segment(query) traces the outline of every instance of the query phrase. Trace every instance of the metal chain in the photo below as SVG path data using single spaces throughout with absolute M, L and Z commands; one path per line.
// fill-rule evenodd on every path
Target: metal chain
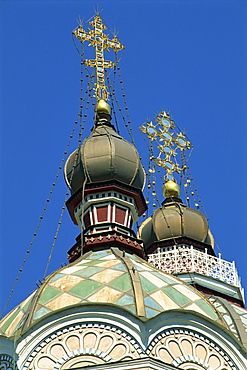
M 62 222 L 63 217 L 65 209 L 66 209 L 65 205 L 67 200 L 69 196 L 69 192 L 67 190 L 66 194 L 63 207 L 62 206 L 62 211 L 61 211 L 57 227 L 51 248 L 51 250 L 48 259 L 46 267 L 44 272 L 43 279 L 44 280 L 47 274 L 48 269 L 53 255 L 54 250 L 60 229 Z
M 109 90 L 109 95 L 111 99 L 111 103 L 112 107 L 111 107 L 114 118 L 114 119 L 116 126 L 118 135 L 120 132 L 118 124 L 117 116 L 114 104 L 115 92 L 115 90 L 113 86 L 115 86 L 116 78 L 116 70 L 114 66 L 114 71 L 113 75 L 114 75 L 112 86 L 110 83 L 110 79 L 108 75 L 107 77 L 107 81 Z
M 85 107 L 86 112 L 84 115 L 84 119 L 82 119 L 83 115 L 83 103 L 85 102 L 86 94 L 88 90 L 87 89 L 85 93 L 83 98 L 82 96 L 83 88 L 83 64 L 81 61 L 80 80 L 80 104 L 79 113 L 78 113 L 80 125 L 80 129 L 78 137 L 78 150 L 82 142 L 82 135 L 84 128 L 84 124 L 87 117 L 87 114 L 89 99 L 86 103 L 86 109 Z M 53 254 L 56 242 L 58 238 L 58 236 L 62 222 L 63 217 L 65 209 L 66 202 L 69 196 L 69 192 L 67 190 L 65 197 L 64 204 L 62 208 L 57 227 L 54 238 L 53 237 L 53 242 L 50 253 L 48 258 L 47 263 L 43 277 L 43 281 L 45 279 Z M 77 160 L 78 156 L 78 151 L 77 152 L 74 159 L 72 171 L 71 180 L 72 180 Z M 89 77 L 87 73 L 86 77 Z
M 124 119 L 125 127 L 127 128 L 129 135 L 131 139 L 131 141 L 135 146 L 135 141 L 133 133 L 133 131 L 132 127 L 129 113 L 129 109 L 127 105 L 126 96 L 124 89 L 122 76 L 120 71 L 120 67 L 117 67 L 119 79 L 120 85 L 122 92 L 123 99 L 124 103 L 124 106 L 127 118 L 127 123 L 124 117 Z M 117 108 L 121 110 L 120 111 L 122 114 L 122 110 L 121 108 Z
M 23 271 L 25 264 L 30 253 L 39 230 L 49 203 L 60 174 L 62 168 L 70 146 L 79 120 L 75 120 L 73 128 L 68 141 L 64 152 L 56 175 L 51 187 L 48 198 L 46 200 L 45 205 L 42 212 L 37 225 L 34 232 L 30 243 L 16 277 L 14 283 L 10 292 L 7 300 L 2 312 L 1 319 L 4 315 L 15 290 L 17 284 Z M 45 277 L 50 261 L 51 257 L 55 244 L 53 243 L 51 252 L 48 259 L 48 265 L 45 270 L 44 277 Z M 80 103 L 80 107 L 78 115 L 79 119 L 81 119 L 82 113 L 81 115 L 82 103 Z M 83 80 L 81 76 L 80 83 L 80 92 L 82 92 L 82 88 Z M 58 232 L 60 228 L 60 223 L 57 228 Z M 57 230 L 54 239 L 54 241 L 57 236 Z M 82 77 L 82 68 L 80 71 Z M 80 125 L 82 129 L 82 126 L 80 121 Z M 63 210 L 62 214 L 65 212 Z M 82 58 L 82 52 L 81 55 Z

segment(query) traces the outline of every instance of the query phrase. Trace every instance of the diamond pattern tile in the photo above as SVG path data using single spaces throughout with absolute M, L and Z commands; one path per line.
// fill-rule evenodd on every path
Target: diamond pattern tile
M 163 311 L 166 310 L 171 309 L 175 309 L 179 308 L 179 305 L 178 305 L 162 291 L 160 290 L 159 290 L 150 295 L 153 300 L 162 307 Z
M 72 267 L 68 267 L 62 271 L 63 274 L 67 274 L 70 275 L 74 273 L 83 269 L 85 267 L 81 266 L 70 266 Z
M 141 272 L 140 271 L 140 275 L 144 277 L 158 288 L 161 288 L 167 285 L 163 280 L 158 277 L 154 275 L 151 272 L 145 271 Z
M 48 286 L 47 286 L 41 294 L 38 301 L 40 304 L 44 304 L 46 303 L 53 298 L 61 293 L 61 291 L 55 288 Z
M 206 311 L 206 314 L 213 318 L 217 319 L 217 315 L 215 311 L 212 307 L 208 305 L 206 301 L 202 299 L 202 300 L 197 301 L 196 303 L 205 313 Z
M 110 282 L 123 274 L 123 272 L 115 270 L 109 269 L 107 268 L 91 276 L 93 277 L 90 277 L 94 280 L 99 282 L 103 284 L 106 284 L 110 283 Z
M 200 298 L 196 292 L 189 286 L 180 284 L 179 285 L 177 280 L 176 282 L 176 285 L 173 285 L 173 288 L 177 291 L 186 296 L 189 300 L 194 301 L 199 299 L 197 298 Z
M 130 279 L 129 274 L 125 273 L 125 274 L 120 276 L 112 281 L 109 285 L 112 287 L 117 288 L 117 289 L 122 291 L 125 292 L 132 288 L 131 280 Z
M 116 260 L 111 260 L 102 262 L 97 265 L 98 266 L 108 268 L 118 265 L 122 264 L 121 263 L 120 261 L 115 259 Z
M 110 303 L 114 303 L 117 299 L 123 295 L 123 293 L 107 286 L 106 286 L 102 288 L 88 298 L 88 301 L 93 302 Z
M 144 298 L 145 305 L 158 311 L 162 311 L 162 307 L 153 299 L 149 296 L 148 296 Z
M 66 291 L 68 290 L 77 284 L 83 281 L 85 279 L 81 277 L 66 275 L 67 276 L 63 276 L 56 280 L 51 283 L 50 286 L 54 287 L 62 291 Z
M 134 301 L 133 297 L 130 296 L 126 294 L 124 294 L 124 295 L 120 297 L 122 298 L 117 299 L 117 301 L 115 301 L 115 304 L 122 306 L 126 306 L 135 304 L 134 303 Z
M 145 265 L 142 263 L 134 262 L 134 265 L 138 271 L 151 271 L 152 273 L 152 267 L 147 266 L 149 265 Z
M 145 308 L 146 314 L 146 315 L 149 319 L 150 318 L 157 315 L 159 312 L 159 311 L 153 309 L 148 307 Z
M 175 302 L 181 307 L 182 307 L 191 302 L 189 298 L 187 298 L 187 297 L 176 290 L 175 290 L 173 286 L 170 286 L 163 289 L 161 290 L 166 294 Z
M 32 320 L 34 321 L 59 309 L 76 305 L 84 304 L 88 302 L 98 304 L 107 303 L 114 304 L 131 312 L 136 315 L 135 286 L 139 288 L 141 283 L 142 293 L 139 298 L 138 304 L 143 304 L 147 318 L 153 317 L 164 311 L 174 309 L 191 310 L 214 320 L 218 320 L 218 315 L 206 299 L 202 299 L 201 294 L 172 276 L 158 270 L 147 263 L 137 256 L 126 253 L 125 256 L 126 260 L 122 260 L 109 249 L 101 251 L 89 253 L 71 265 L 63 267 L 46 279 L 45 288 L 40 287 L 38 300 L 34 301 L 32 295 L 25 301 L 3 319 L 0 325 L 0 332 L 12 335 L 15 331 L 25 320 L 25 315 L 29 310 L 30 305 L 36 305 L 32 308 L 33 316 Z M 236 312 L 242 319 L 243 324 L 247 328 L 247 315 L 246 310 L 236 308 Z M 226 312 L 221 312 L 230 327 L 234 327 L 233 322 L 226 317 Z M 128 269 L 131 264 L 135 266 L 135 275 L 129 273 Z M 125 262 L 128 261 L 127 266 Z
M 89 266 L 82 270 L 77 271 L 76 274 L 76 275 L 86 278 L 88 278 L 97 273 L 99 273 L 99 272 L 104 270 L 105 269 L 100 267 L 94 266 Z
M 80 298 L 76 297 L 71 294 L 65 293 L 63 293 L 49 302 L 46 306 L 47 307 L 53 311 L 54 311 L 58 309 L 73 305 L 78 303 L 82 300 Z
M 145 276 L 140 275 L 140 279 L 142 287 L 142 288 L 145 292 L 149 293 L 155 290 L 157 290 L 157 286 L 155 285 L 150 281 L 144 277 Z
M 34 315 L 34 318 L 35 320 L 38 319 L 43 316 L 51 312 L 52 311 L 44 307 L 43 307 L 41 308 L 37 311 L 36 312 Z
M 98 282 L 91 280 L 86 280 L 79 284 L 78 284 L 69 290 L 68 292 L 73 294 L 82 298 L 86 298 L 87 297 L 93 293 L 102 286 L 102 284 Z

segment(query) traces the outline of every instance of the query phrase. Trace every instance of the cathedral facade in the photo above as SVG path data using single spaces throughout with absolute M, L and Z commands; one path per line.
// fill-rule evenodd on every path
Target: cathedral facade
M 149 122 L 140 128 L 151 141 L 159 140 L 159 155 L 150 159 L 164 170 L 163 200 L 150 217 L 146 218 L 135 233 L 134 225 L 147 209 L 147 202 L 143 194 L 146 174 L 135 145 L 125 140 L 116 130 L 109 103 L 109 93 L 106 85 L 105 70 L 113 67 L 115 63 L 104 60 L 104 50 L 110 48 L 117 52 L 124 48 L 115 35 L 111 41 L 104 33 L 105 27 L 100 16 L 96 15 L 91 23 L 92 29 L 87 32 L 81 26 L 73 32 L 80 42 L 88 41 L 95 49 L 95 60 L 84 60 L 86 67 L 92 67 L 96 70 L 94 119 L 92 132 L 68 158 L 64 170 L 65 180 L 71 194 L 66 205 L 72 221 L 80 230 L 76 242 L 68 252 L 69 264 L 53 272 L 42 281 L 37 290 L 4 317 L 0 324 L 0 369 L 9 370 L 121 369 L 210 370 L 245 370 L 247 366 L 247 312 L 245 308 L 242 288 L 234 265 L 216 256 L 214 249 L 214 239 L 205 216 L 198 209 L 190 208 L 180 196 L 180 188 L 174 174 L 186 171 L 186 165 L 177 161 L 177 152 L 183 153 L 192 146 L 184 134 L 175 132 L 176 126 L 168 113 L 162 112 L 155 118 L 155 123 Z

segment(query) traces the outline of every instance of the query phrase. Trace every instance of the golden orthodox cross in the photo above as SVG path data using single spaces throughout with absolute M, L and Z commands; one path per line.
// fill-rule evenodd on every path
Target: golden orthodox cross
M 147 122 L 140 127 L 141 131 L 146 134 L 151 142 L 154 141 L 158 144 L 157 149 L 160 151 L 157 157 L 153 156 L 149 158 L 154 161 L 157 165 L 163 167 L 166 172 L 165 176 L 165 180 L 175 180 L 173 173 L 175 172 L 180 173 L 185 167 L 181 167 L 176 158 L 178 154 L 177 150 L 181 150 L 179 151 L 182 152 L 193 147 L 190 141 L 187 140 L 186 135 L 181 132 L 177 133 L 175 131 L 176 126 L 173 120 L 171 119 L 169 114 L 164 111 L 157 115 L 155 120 L 156 124 L 151 121 Z
M 108 28 L 103 24 L 102 20 L 98 14 L 96 14 L 92 22 L 88 23 L 92 26 L 92 30 L 88 29 L 88 33 L 80 26 L 72 32 L 81 42 L 88 41 L 90 42 L 88 46 L 92 46 L 95 47 L 95 59 L 86 59 L 83 63 L 88 66 L 95 68 L 96 72 L 95 95 L 98 101 L 99 99 L 109 100 L 108 95 L 107 88 L 105 84 L 105 69 L 114 67 L 115 63 L 111 61 L 104 60 L 104 49 L 109 52 L 109 48 L 113 49 L 115 53 L 125 48 L 118 40 L 117 36 L 114 36 L 112 40 L 109 39 L 107 35 L 102 32 Z

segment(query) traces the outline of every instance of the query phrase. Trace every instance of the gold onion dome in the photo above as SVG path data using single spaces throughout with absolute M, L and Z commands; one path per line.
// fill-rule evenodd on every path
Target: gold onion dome
M 125 185 L 131 186 L 138 189 L 142 190 L 145 182 L 145 172 L 140 160 L 139 155 L 134 145 L 133 145 L 121 137 L 107 121 L 103 123 L 95 126 L 90 136 L 85 139 L 81 147 L 77 149 L 71 154 L 66 162 L 64 170 L 65 178 L 66 182 L 72 193 L 74 193 L 81 188 L 84 184 L 92 184 L 113 181 L 117 181 Z M 107 110 L 108 104 L 104 106 L 99 100 L 97 109 L 102 109 Z

